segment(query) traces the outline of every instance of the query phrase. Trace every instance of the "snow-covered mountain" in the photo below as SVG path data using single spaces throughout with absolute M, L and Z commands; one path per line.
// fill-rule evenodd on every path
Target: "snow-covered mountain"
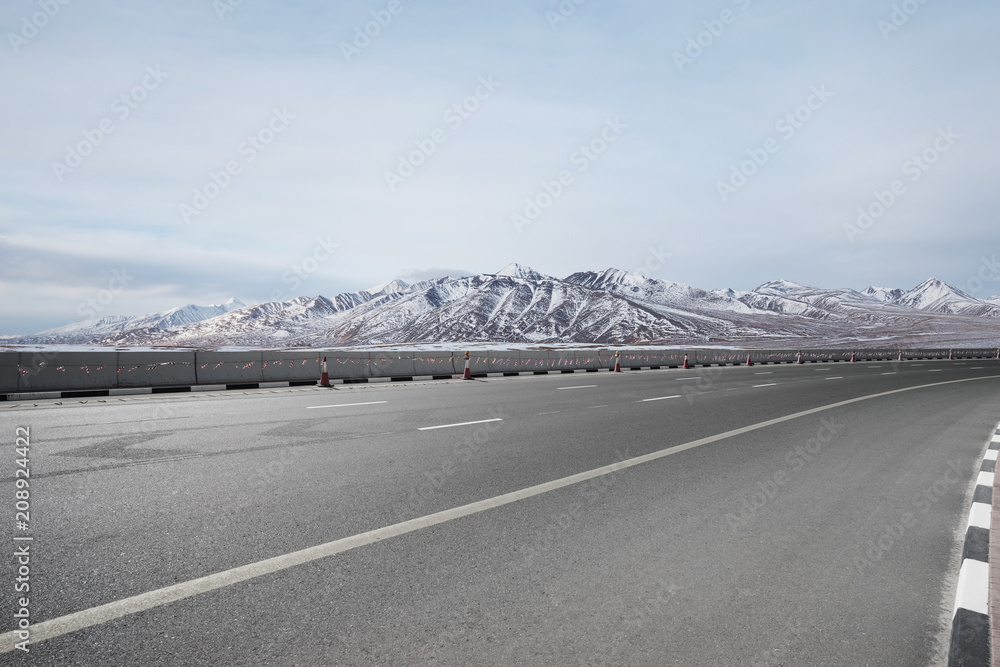
M 909 291 L 873 287 L 860 292 L 850 289 L 820 289 L 783 280 L 768 282 L 748 292 L 703 289 L 614 269 L 578 272 L 561 280 L 514 263 L 498 272 L 458 278 L 444 277 L 412 284 L 393 281 L 363 291 L 244 306 L 235 301 L 202 309 L 192 306 L 140 317 L 112 318 L 65 327 L 11 342 L 67 342 L 109 345 L 297 347 L 308 346 L 357 346 L 467 342 L 641 344 L 731 344 L 759 346 L 851 345 L 861 341 L 948 345 L 971 344 L 996 345 L 998 304 L 978 300 L 933 278 Z
M 129 317 L 121 316 L 110 316 L 80 322 L 40 332 L 29 337 L 30 342 L 45 343 L 82 343 L 127 331 L 140 330 L 163 330 L 192 324 L 216 317 L 246 306 L 240 299 L 232 298 L 222 304 L 202 306 L 192 304 L 146 315 Z
M 861 293 L 881 301 L 894 304 L 903 296 L 904 290 L 898 288 L 894 289 L 870 286 L 861 292 Z
M 1000 317 L 1000 301 L 993 301 L 994 297 L 984 300 L 978 299 L 936 278 L 930 278 L 909 291 L 869 287 L 864 292 L 892 304 L 906 308 L 931 312 L 967 315 L 977 317 Z

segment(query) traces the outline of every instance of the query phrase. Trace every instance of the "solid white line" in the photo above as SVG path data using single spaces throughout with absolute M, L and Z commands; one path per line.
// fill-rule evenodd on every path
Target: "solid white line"
M 676 398 L 680 398 L 682 395 L 674 395 L 670 396 L 661 397 L 653 398 L 643 399 L 639 402 L 647 402 L 663 400 Z
M 527 488 L 304 549 L 195 579 L 37 623 L 31 625 L 31 639 L 33 644 L 200 594 L 311 562 L 356 548 L 481 512 L 663 458 L 678 453 L 796 419 L 860 402 L 920 389 L 988 379 L 999 379 L 999 375 L 938 382 L 893 390 L 854 398 L 791 414 L 693 441 Z M 0 635 L 0 653 L 13 651 L 19 638 L 15 631 Z M 983 584 L 983 596 L 987 589 Z
M 973 503 L 970 512 L 968 524 L 969 527 L 979 527 L 989 530 L 991 526 L 991 506 L 984 503 Z
M 372 402 L 363 402 L 359 403 L 339 404 L 334 405 L 312 406 L 307 406 L 307 409 L 336 408 L 339 407 L 345 407 L 358 406 L 380 404 L 384 404 L 388 401 L 374 401 Z
M 768 384 L 754 385 L 753 388 L 767 387 L 771 386 L 775 386 L 778 384 L 776 383 L 770 383 Z
M 493 418 L 495 419 L 490 419 L 466 422 L 418 428 L 417 430 L 423 431 L 455 427 L 460 426 L 479 424 L 500 421 L 502 421 L 502 418 Z
M 597 387 L 597 385 L 585 385 L 581 386 L 576 386 L 562 387 L 556 388 L 559 390 L 580 389 L 581 388 L 590 388 Z
M 829 380 L 834 379 L 844 379 L 844 376 L 834 376 L 832 377 L 826 377 L 825 379 Z
M 984 562 L 972 559 L 965 559 L 962 563 L 959 576 L 955 607 L 955 613 L 960 607 L 986 615 L 988 615 L 989 564 Z

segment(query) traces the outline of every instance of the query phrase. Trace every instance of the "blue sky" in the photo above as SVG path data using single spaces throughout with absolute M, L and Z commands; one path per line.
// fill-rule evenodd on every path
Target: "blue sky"
M 100 294 L 100 315 L 145 313 L 187 303 L 218 303 L 234 295 L 248 302 L 357 290 L 395 278 L 496 271 L 514 260 L 554 276 L 613 266 L 705 288 L 749 289 L 776 277 L 823 287 L 912 286 L 933 275 L 982 297 L 1000 293 L 993 257 L 1000 249 L 995 176 L 998 172 L 996 2 L 678 2 L 577 0 L 491 3 L 382 0 L 348 3 L 211 0 L 127 3 L 74 0 L 9 0 L 0 9 L 0 80 L 5 102 L 0 108 L 0 334 L 27 333 L 78 320 Z

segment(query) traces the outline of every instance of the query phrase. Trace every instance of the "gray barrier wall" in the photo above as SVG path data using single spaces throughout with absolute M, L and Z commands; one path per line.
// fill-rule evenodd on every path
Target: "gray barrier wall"
M 330 379 L 359 380 L 377 377 L 454 376 L 462 373 L 465 366 L 464 352 L 424 351 L 372 351 L 303 350 L 297 351 L 248 351 L 242 352 L 190 351 L 0 352 L 0 393 L 44 391 L 98 390 L 131 387 L 170 387 L 316 381 L 320 375 L 320 361 L 325 355 Z M 472 374 L 546 372 L 611 369 L 615 366 L 615 350 L 604 348 L 579 350 L 491 350 L 470 352 L 470 367 Z M 690 366 L 746 364 L 748 355 L 754 363 L 794 363 L 798 358 L 798 350 L 729 350 L 697 349 L 679 350 L 619 349 L 621 368 L 682 367 L 686 355 Z M 997 358 L 997 349 L 854 349 L 801 350 L 803 362 L 849 361 L 853 353 L 858 361 L 881 360 L 948 359 Z

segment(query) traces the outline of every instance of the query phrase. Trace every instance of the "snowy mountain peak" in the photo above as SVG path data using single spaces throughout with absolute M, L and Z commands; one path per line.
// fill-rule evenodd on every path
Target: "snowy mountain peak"
M 526 266 L 516 263 L 511 263 L 495 274 L 497 276 L 501 276 L 518 278 L 530 280 L 551 280 L 552 278 L 536 271 Z
M 650 279 L 638 273 L 611 268 L 602 272 L 588 271 L 575 273 L 565 278 L 566 282 L 585 286 L 594 289 L 613 291 L 617 288 L 626 287 L 638 287 L 650 283 Z
M 780 279 L 765 283 L 753 290 L 753 292 L 766 294 L 785 295 L 813 289 L 807 286 L 790 281 Z
M 406 291 L 410 288 L 410 284 L 404 281 L 395 279 L 364 290 L 372 295 L 391 294 Z
M 979 301 L 964 292 L 955 288 L 936 278 L 929 278 L 913 289 L 906 292 L 898 299 L 897 304 L 906 307 L 921 310 L 949 313 L 957 313 L 970 306 L 978 305 Z
M 861 292 L 867 296 L 869 296 L 883 302 L 894 304 L 904 295 L 903 290 L 897 288 L 893 289 L 881 287 L 870 286 Z

